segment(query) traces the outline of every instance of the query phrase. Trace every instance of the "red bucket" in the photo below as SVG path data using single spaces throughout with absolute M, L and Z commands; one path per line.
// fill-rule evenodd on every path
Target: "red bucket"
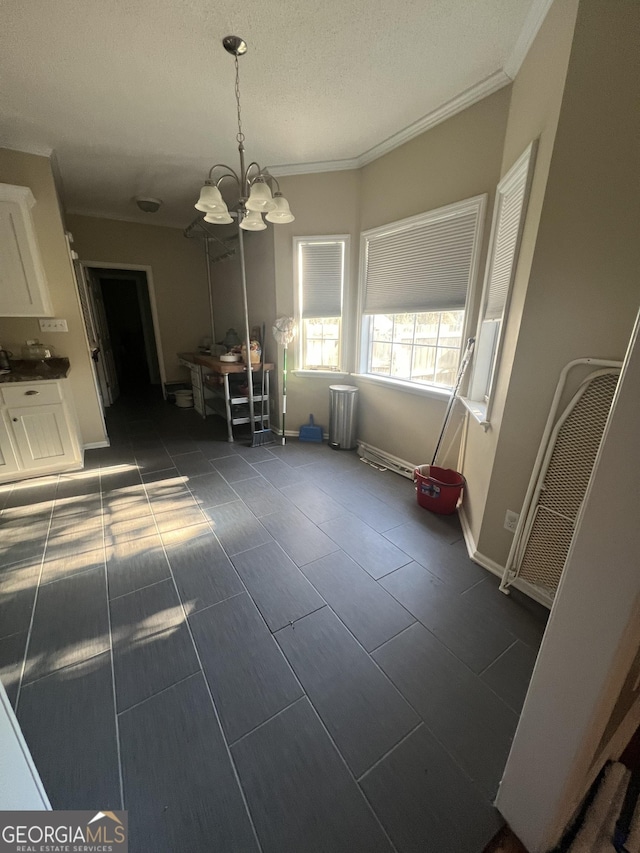
M 414 470 L 414 481 L 416 485 L 417 502 L 422 507 L 439 514 L 451 514 L 455 512 L 459 499 L 466 482 L 464 476 L 451 469 L 445 469 L 431 465 L 421 465 Z

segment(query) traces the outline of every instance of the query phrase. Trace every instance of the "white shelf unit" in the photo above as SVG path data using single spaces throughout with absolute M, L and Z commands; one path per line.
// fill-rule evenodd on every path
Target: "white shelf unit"
M 235 386 L 238 380 L 233 374 L 225 373 L 221 374 L 215 372 L 207 374 L 204 367 L 204 405 L 215 414 L 225 418 L 227 422 L 228 442 L 234 442 L 233 427 L 250 423 L 249 404 L 249 398 L 247 394 L 239 393 Z M 252 375 L 254 382 L 254 388 L 260 387 L 259 393 L 254 393 L 254 422 L 261 424 L 261 429 L 269 428 L 270 369 L 265 369 L 264 395 L 260 394 L 261 386 L 261 375 L 255 371 Z M 246 379 L 246 375 L 240 374 L 236 376 Z

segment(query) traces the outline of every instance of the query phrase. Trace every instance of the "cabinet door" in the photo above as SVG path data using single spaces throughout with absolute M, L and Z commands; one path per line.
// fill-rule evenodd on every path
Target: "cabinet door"
M 5 475 L 10 475 L 20 471 L 19 466 L 10 435 L 1 412 L 0 413 L 0 480 L 4 479 Z
M 69 422 L 63 404 L 28 406 L 18 408 L 9 408 L 8 412 L 15 441 L 21 458 L 23 470 L 44 469 L 48 467 L 62 465 L 76 461 L 76 455 Z
M 30 207 L 36 202 L 29 188 L 4 184 L 0 184 L 0 316 L 52 316 L 52 311 L 48 288 L 41 260 L 37 241 L 31 218 Z

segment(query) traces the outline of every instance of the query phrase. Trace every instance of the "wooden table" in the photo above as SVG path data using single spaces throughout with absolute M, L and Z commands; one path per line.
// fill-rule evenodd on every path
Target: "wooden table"
M 205 386 L 209 393 L 204 402 L 214 413 L 226 418 L 228 431 L 228 442 L 234 442 L 233 426 L 248 423 L 251 419 L 247 408 L 249 400 L 248 394 L 241 394 L 230 384 L 230 377 L 239 376 L 248 372 L 244 362 L 222 362 L 218 359 L 210 356 L 196 355 L 194 361 L 203 368 Z M 265 393 L 254 395 L 254 403 L 259 404 L 254 411 L 254 423 L 261 423 L 261 428 L 266 429 L 269 425 L 270 374 L 274 367 L 274 363 L 264 363 L 265 382 L 264 387 Z M 262 364 L 251 364 L 252 376 L 261 372 Z M 264 417 L 261 412 L 264 407 Z

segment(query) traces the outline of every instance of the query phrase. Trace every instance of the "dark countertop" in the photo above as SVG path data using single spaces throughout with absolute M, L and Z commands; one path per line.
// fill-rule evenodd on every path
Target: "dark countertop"
M 39 360 L 28 360 L 22 359 L 10 360 L 11 370 L 7 373 L 0 373 L 0 383 L 30 382 L 44 380 L 53 380 L 66 378 L 70 369 L 70 362 L 68 358 L 59 357 Z

